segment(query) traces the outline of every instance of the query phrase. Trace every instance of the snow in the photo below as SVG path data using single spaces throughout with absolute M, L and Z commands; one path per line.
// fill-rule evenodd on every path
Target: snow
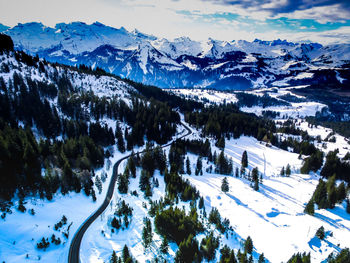
M 54 28 L 47 27 L 40 23 L 32 23 L 20 24 L 7 30 L 6 33 L 12 37 L 17 47 L 21 47 L 32 54 L 34 54 L 42 49 L 46 49 L 61 45 L 63 49 L 68 51 L 72 54 L 79 54 L 85 51 L 92 51 L 102 45 L 108 44 L 120 48 L 128 48 L 137 46 L 140 43 L 145 40 L 153 40 L 155 37 L 131 33 L 122 28 L 118 29 L 107 26 L 97 22 L 90 25 L 80 22 L 73 22 L 68 24 L 62 23 L 57 24 Z
M 149 217 L 147 209 L 143 206 L 147 204 L 148 209 L 150 205 L 147 200 L 143 196 L 143 192 L 139 190 L 139 184 L 140 170 L 138 169 L 137 177 L 130 180 L 129 191 L 137 191 L 139 195 L 138 197 L 130 195 L 123 195 L 119 194 L 116 188 L 113 199 L 109 208 L 101 215 L 101 219 L 94 222 L 83 237 L 81 249 L 81 262 L 107 262 L 109 259 L 113 250 L 120 254 L 125 244 L 128 246 L 133 256 L 140 262 L 146 262 L 151 260 L 156 256 L 160 255 L 158 247 L 159 247 L 162 241 L 161 237 L 154 232 L 153 236 L 153 244 L 145 253 L 142 241 L 143 217 Z M 113 217 L 116 204 L 122 199 L 133 208 L 133 213 L 131 222 L 128 228 L 123 230 L 121 229 L 114 233 L 111 232 L 111 228 L 109 223 Z M 165 186 L 163 178 L 157 170 L 155 176 L 159 181 L 159 187 L 153 189 L 153 193 L 152 200 L 159 200 L 160 197 L 164 197 L 165 191 Z M 177 246 L 174 244 L 169 247 L 175 250 L 169 249 L 169 253 L 168 260 L 174 257 Z M 119 173 L 123 171 L 125 165 L 125 161 L 122 166 L 119 170 Z M 154 226 L 152 226 L 153 230 L 154 231 Z
M 182 66 L 183 65 L 190 69 L 195 71 L 200 69 L 199 68 L 197 65 L 196 65 L 190 62 L 192 61 L 188 60 L 184 60 L 186 61 L 182 62 Z
M 245 112 L 252 113 L 253 113 L 259 116 L 261 116 L 263 111 L 268 111 L 266 110 L 272 111 L 279 112 L 281 117 L 283 118 L 290 117 L 295 118 L 299 118 L 309 116 L 315 116 L 316 112 L 321 110 L 324 107 L 326 107 L 326 105 L 316 102 L 303 102 L 299 103 L 291 103 L 291 106 L 273 106 L 265 107 L 265 108 L 258 106 L 254 106 L 249 108 L 247 107 L 243 107 L 239 109 Z
M 245 112 L 252 113 L 256 114 L 257 116 L 261 116 L 263 112 L 268 110 L 277 112 L 281 113 L 279 118 L 303 118 L 307 116 L 315 116 L 316 112 L 327 106 L 328 105 L 316 102 L 308 101 L 306 102 L 290 103 L 290 106 L 270 106 L 264 108 L 260 106 L 246 107 L 242 107 L 239 109 Z M 173 89 L 168 92 L 173 92 L 178 95 L 179 95 L 196 100 L 199 100 L 205 103 L 234 103 L 238 102 L 234 92 L 229 92 L 221 91 L 202 89 Z M 277 98 L 282 95 L 291 95 L 296 96 L 299 98 L 304 98 L 304 97 L 295 95 L 291 93 L 288 89 L 283 89 L 270 88 L 266 89 L 262 89 L 250 91 L 245 92 L 258 96 L 262 96 L 266 93 L 272 97 Z M 292 88 L 298 88 L 297 86 Z
M 16 209 L 18 200 L 15 203 L 11 214 L 7 213 L 5 219 L 1 219 L 0 228 L 0 251 L 1 259 L 7 263 L 16 262 L 38 262 L 39 257 L 41 262 L 66 262 L 68 256 L 69 246 L 73 236 L 83 222 L 91 213 L 97 209 L 104 199 L 112 172 L 112 166 L 108 167 L 107 160 L 104 167 L 95 171 L 96 176 L 101 176 L 104 171 L 107 175 L 107 179 L 103 184 L 102 193 L 98 195 L 98 190 L 95 188 L 97 201 L 93 202 L 91 198 L 82 193 L 70 193 L 64 196 L 58 192 L 51 201 L 39 199 L 37 196 L 29 197 L 24 200 L 27 211 L 23 214 Z M 52 234 L 61 239 L 62 244 L 57 246 L 52 243 L 46 251 L 36 249 L 36 244 L 44 237 L 50 239 Z M 61 220 L 64 214 L 67 218 L 67 225 L 62 228 L 66 231 L 69 224 L 72 223 L 69 232 L 69 238 L 65 239 L 62 233 L 54 230 L 54 225 Z M 109 159 L 112 164 L 123 155 L 114 149 L 115 155 Z M 31 215 L 28 211 L 33 208 L 36 215 Z M 25 259 L 27 253 L 29 258 Z
M 217 80 L 232 76 L 242 76 L 252 83 L 253 88 L 259 88 L 272 85 L 286 86 L 288 82 L 294 78 L 294 71 L 300 73 L 294 79 L 303 79 L 313 77 L 307 70 L 327 69 L 334 70 L 349 62 L 350 44 L 327 45 L 323 47 L 316 43 L 289 43 L 285 41 L 255 41 L 251 42 L 243 40 L 231 41 L 222 41 L 211 39 L 200 41 L 194 41 L 185 36 L 171 40 L 159 38 L 142 33 L 136 30 L 129 32 L 124 28 L 115 29 L 97 22 L 90 25 L 80 22 L 73 22 L 68 24 L 62 23 L 58 24 L 54 27 L 48 27 L 40 23 L 33 23 L 19 24 L 14 27 L 6 29 L 5 33 L 12 37 L 16 48 L 23 50 L 31 54 L 41 54 L 50 60 L 67 61 L 73 64 L 97 62 L 88 58 L 96 57 L 96 49 L 105 45 L 120 49 L 122 53 L 116 56 L 115 52 L 107 52 L 106 56 L 99 58 L 100 66 L 113 73 L 127 77 L 136 73 L 138 67 L 130 67 L 128 63 L 134 64 L 136 60 L 147 81 L 154 85 L 166 87 L 172 86 L 174 75 L 167 77 L 165 72 L 187 71 L 182 83 L 195 87 L 203 86 L 207 83 L 216 82 L 212 77 L 218 71 L 222 70 Z M 242 52 L 246 54 L 243 59 L 233 60 L 229 57 L 235 52 Z M 192 71 L 201 71 L 207 81 L 201 84 L 201 79 Z M 285 79 L 272 82 L 276 75 L 287 76 Z M 258 62 L 259 56 L 266 63 L 266 67 L 260 67 Z M 152 65 L 163 72 L 159 77 L 154 75 L 159 70 L 152 70 Z M 166 77 L 168 85 L 158 79 Z M 129 56 L 129 52 L 124 51 L 133 51 L 136 56 Z M 122 67 L 117 66 L 124 61 L 126 66 Z M 209 61 L 209 66 L 202 67 Z M 232 75 L 232 71 L 240 74 Z
M 341 77 L 339 72 L 337 70 L 336 72 L 336 77 L 339 82 L 342 83 L 345 81 L 347 80 Z
M 257 166 L 260 172 L 264 174 L 264 168 L 266 159 L 266 172 L 263 178 L 263 182 L 258 192 L 254 191 L 247 180 L 233 177 L 227 176 L 230 187 L 229 193 L 225 194 L 221 191 L 221 181 L 225 176 L 221 175 L 204 173 L 204 176 L 185 176 L 199 190 L 205 201 L 206 211 L 210 211 L 211 207 L 217 207 L 222 217 L 229 219 L 234 230 L 238 236 L 245 238 L 249 235 L 252 239 L 257 252 L 265 255 L 270 262 L 286 262 L 294 253 L 304 251 L 311 253 L 312 262 L 320 262 L 327 258 L 331 252 L 338 252 L 341 248 L 336 244 L 341 244 L 342 248 L 350 246 L 350 241 L 348 237 L 350 233 L 350 217 L 344 210 L 344 203 L 331 210 L 317 210 L 314 217 L 307 215 L 303 213 L 304 207 L 309 200 L 318 182 L 317 176 L 309 175 L 304 175 L 297 173 L 301 163 L 296 154 L 287 152 L 273 147 L 267 147 L 254 139 L 247 137 L 242 137 L 236 140 L 226 141 L 225 153 L 233 159 L 234 167 L 240 167 L 240 159 L 244 150 L 248 151 L 249 170 Z M 333 232 L 333 237 L 328 235 L 324 241 L 320 241 L 314 237 L 317 230 L 322 224 L 327 231 Z M 292 175 L 288 177 L 282 177 L 278 175 L 282 166 L 286 166 L 289 162 L 292 168 Z
M 282 150 L 258 141 L 251 137 L 242 136 L 238 139 L 226 140 L 225 154 L 231 158 L 235 168 L 240 167 L 241 157 L 244 150 L 248 151 L 249 171 L 256 166 L 263 175 L 263 182 L 258 193 L 250 187 L 250 182 L 245 179 L 227 176 L 231 191 L 225 194 L 221 190 L 221 182 L 223 175 L 204 173 L 203 176 L 184 175 L 200 192 L 204 198 L 207 213 L 213 207 L 217 207 L 222 216 L 230 220 L 234 233 L 221 239 L 222 244 L 226 244 L 235 249 L 241 248 L 241 243 L 248 235 L 252 237 L 255 249 L 254 258 L 257 259 L 259 253 L 264 253 L 270 262 L 279 262 L 288 260 L 293 253 L 306 251 L 311 253 L 312 262 L 323 262 L 331 252 L 336 252 L 345 247 L 350 247 L 350 217 L 345 211 L 345 203 L 338 205 L 334 209 L 317 210 L 314 217 L 304 214 L 303 211 L 318 182 L 319 174 L 303 175 L 298 172 L 302 164 L 297 154 Z M 0 219 L 0 256 L 6 262 L 37 262 L 40 258 L 41 262 L 66 262 L 70 243 L 74 234 L 82 223 L 103 202 L 112 172 L 112 166 L 107 166 L 128 153 L 120 154 L 114 145 L 113 150 L 114 154 L 103 168 L 95 171 L 98 176 L 105 172 L 108 176 L 101 194 L 97 194 L 97 202 L 81 193 L 70 193 L 64 196 L 57 192 L 52 201 L 42 200 L 35 196 L 25 198 L 26 213 L 22 213 L 16 210 L 18 198 L 14 199 L 15 205 L 11 208 L 12 214 L 7 213 L 5 219 Z M 144 252 L 141 235 L 143 226 L 143 218 L 148 215 L 145 206 L 150 207 L 138 186 L 140 169 L 136 178 L 131 180 L 129 190 L 137 190 L 139 197 L 119 194 L 116 189 L 111 205 L 98 220 L 93 223 L 84 236 L 81 248 L 81 262 L 107 262 L 113 250 L 120 254 L 125 243 L 135 258 L 140 262 L 150 261 L 155 257 L 161 257 L 158 248 L 161 242 L 161 237 L 154 233 L 152 246 Z M 109 98 L 116 96 L 130 103 L 129 91 L 135 91 L 132 87 L 112 77 L 97 77 L 68 70 L 68 75 L 76 89 L 83 91 L 92 90 L 96 96 Z M 313 115 L 327 105 L 309 101 L 299 103 L 292 103 L 288 106 L 242 108 L 241 110 L 261 115 L 263 110 L 270 110 L 280 112 L 282 117 L 298 118 L 296 126 L 306 131 L 312 136 L 320 135 L 322 139 L 326 138 L 332 130 L 320 126 L 312 127 L 300 117 Z M 208 103 L 237 103 L 236 94 L 203 89 L 175 89 L 170 92 Z M 112 233 L 109 224 L 116 204 L 121 197 L 134 208 L 131 224 L 128 229 Z M 33 70 L 11 58 L 1 56 L 0 61 L 9 61 L 19 68 L 8 73 L 0 73 L 7 84 L 14 71 L 24 76 L 29 75 L 33 79 L 49 81 L 37 69 Z M 339 148 L 341 158 L 350 150 L 349 142 L 342 136 L 335 134 L 336 142 L 325 142 L 326 150 L 321 142 L 314 144 L 325 152 Z M 46 251 L 37 250 L 36 245 L 42 237 L 50 238 L 52 233 L 61 238 L 63 244 L 56 246 L 52 244 Z M 249 93 L 261 96 L 266 93 L 275 98 L 290 93 L 288 89 L 272 89 L 254 90 Z M 155 176 L 159 182 L 159 188 L 154 188 L 152 200 L 157 200 L 165 195 L 165 187 L 162 175 L 157 170 Z M 64 214 L 69 222 L 60 232 L 52 229 Z M 321 226 L 325 227 L 327 235 L 324 241 L 315 238 L 315 232 Z M 291 165 L 292 174 L 289 178 L 279 176 L 281 168 Z M 171 262 L 177 249 L 177 245 L 171 242 L 169 252 L 165 259 Z M 191 128 L 193 134 L 188 138 L 195 139 L 203 139 L 199 131 Z M 103 117 L 102 122 L 115 129 L 115 121 Z M 193 172 L 197 156 L 188 154 Z M 147 53 L 142 53 L 143 59 L 148 60 L 150 45 L 146 47 Z M 67 230 L 71 222 L 67 241 L 61 232 Z M 186 132 L 182 127 L 178 127 L 177 137 Z M 312 77 L 307 73 L 300 73 L 297 78 Z M 236 42 L 231 46 L 248 45 L 244 42 Z M 178 206 L 188 208 L 188 203 L 179 202 Z M 218 152 L 213 139 L 209 138 L 214 149 Z M 204 171 L 210 165 L 203 160 Z M 124 171 L 125 161 L 120 166 L 119 171 Z M 186 40 L 178 40 L 187 42 L 189 49 L 193 43 Z M 64 69 L 57 67 L 58 74 L 62 74 Z M 28 211 L 33 208 L 36 215 L 31 215 Z M 252 50 L 261 44 L 250 45 Z M 216 43 L 218 47 L 224 44 Z M 196 238 L 202 238 L 203 233 Z M 58 102 L 50 101 L 53 105 Z M 142 65 L 146 67 L 147 61 Z M 193 46 L 192 53 L 196 50 Z
M 192 99 L 198 99 L 203 102 L 206 102 L 206 100 L 209 100 L 209 102 L 218 103 L 218 104 L 226 102 L 227 103 L 234 103 L 238 101 L 234 93 L 229 93 L 218 91 L 203 89 L 172 89 L 168 92 L 172 92 L 178 95 L 188 97 Z
M 350 152 L 350 146 L 347 139 L 339 134 L 335 133 L 334 136 L 336 140 L 335 142 L 326 142 L 322 141 L 321 143 L 316 143 L 316 146 L 327 154 L 329 151 L 333 151 L 337 149 L 339 150 L 339 152 L 338 157 L 343 158 L 346 154 L 346 153 Z M 305 131 L 310 135 L 315 137 L 319 135 L 323 141 L 332 131 L 332 129 L 323 127 L 319 125 L 316 127 L 317 126 L 313 126 L 311 127 L 306 121 L 302 120 L 298 120 L 297 123 L 297 127 Z M 324 146 L 322 145 L 326 145 L 326 149 Z
M 299 74 L 295 77 L 293 78 L 295 79 L 299 79 L 312 78 L 314 74 L 315 73 L 313 73 L 304 72 Z

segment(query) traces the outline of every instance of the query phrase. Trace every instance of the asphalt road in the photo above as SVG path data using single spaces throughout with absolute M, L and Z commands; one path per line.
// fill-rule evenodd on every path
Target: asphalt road
M 82 239 L 86 231 L 93 222 L 102 214 L 109 204 L 112 198 L 114 191 L 118 174 L 118 168 L 121 162 L 126 159 L 132 155 L 128 155 L 118 160 L 114 165 L 112 176 L 105 199 L 99 208 L 85 220 L 83 224 L 79 228 L 75 234 L 72 240 L 69 251 L 68 259 L 68 263 L 80 263 L 80 247 Z M 183 123 L 181 123 L 188 132 L 177 139 L 180 139 L 191 134 L 190 128 Z M 173 142 L 160 146 L 163 148 L 168 146 L 172 144 Z M 139 153 L 134 153 L 135 155 Z M 143 152 L 138 152 L 141 153 Z

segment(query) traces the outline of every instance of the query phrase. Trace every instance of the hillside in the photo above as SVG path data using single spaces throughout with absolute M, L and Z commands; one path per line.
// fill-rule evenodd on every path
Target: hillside
M 200 99 L 190 90 L 178 91 L 184 98 L 144 84 L 123 80 L 98 68 L 92 69 L 86 66 L 75 67 L 49 62 L 37 56 L 33 57 L 21 51 L 14 51 L 12 40 L 1 35 L 0 70 L 0 198 L 1 209 L 0 230 L 0 260 L 6 262 L 68 262 L 68 255 L 73 238 L 83 223 L 104 203 L 109 184 L 116 183 L 111 200 L 107 199 L 107 206 L 87 229 L 78 248 L 81 262 L 153 262 L 166 260 L 172 262 L 288 262 L 304 255 L 304 262 L 336 262 L 334 257 L 349 259 L 350 236 L 349 195 L 349 139 L 321 126 L 312 125 L 305 120 L 304 116 L 313 116 L 327 106 L 286 90 L 267 90 L 265 95 L 257 91 L 227 94 L 222 92 L 204 91 Z M 282 110 L 283 114 L 278 116 L 271 113 Z M 137 37 L 152 38 L 136 32 Z M 124 157 L 119 166 L 115 165 Z

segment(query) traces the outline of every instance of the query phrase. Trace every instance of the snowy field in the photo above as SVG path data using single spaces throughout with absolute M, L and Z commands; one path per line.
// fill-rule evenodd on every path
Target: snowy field
M 227 103 L 236 103 L 237 99 L 234 93 L 230 93 L 219 91 L 203 89 L 171 89 L 171 93 L 172 92 L 177 95 L 182 96 L 196 100 L 198 100 L 204 103 L 210 102 L 214 103 L 218 103 L 218 104 L 226 102 Z
M 258 192 L 253 191 L 248 180 L 227 176 L 230 187 L 229 193 L 225 194 L 221 191 L 221 181 L 225 176 L 205 173 L 201 176 L 186 176 L 199 191 L 204 198 L 207 212 L 213 207 L 217 207 L 222 217 L 228 218 L 236 234 L 245 239 L 249 235 L 251 236 L 258 254 L 263 253 L 272 262 L 286 262 L 293 253 L 306 251 L 311 253 L 312 262 L 320 262 L 326 259 L 331 252 L 338 252 L 341 248 L 350 246 L 350 217 L 345 211 L 344 205 L 339 205 L 334 209 L 316 210 L 314 218 L 303 213 L 306 204 L 312 195 L 318 182 L 317 176 L 299 174 L 298 169 L 301 164 L 297 154 L 291 153 L 272 147 L 266 147 L 251 137 L 242 137 L 236 140 L 226 141 L 225 153 L 233 159 L 235 167 L 240 166 L 240 162 L 243 151 L 247 150 L 250 171 L 253 167 L 258 167 L 262 173 L 266 162 L 266 173 L 263 177 L 263 182 Z M 292 175 L 288 177 L 283 177 L 279 175 L 282 166 L 286 166 L 289 162 L 292 168 Z M 327 233 L 325 240 L 321 241 L 315 237 L 316 230 L 323 225 Z
M 283 118 L 301 118 L 309 116 L 315 116 L 316 112 L 321 110 L 324 107 L 326 107 L 326 105 L 316 102 L 301 102 L 299 103 L 291 103 L 291 106 L 271 106 L 263 108 L 263 107 L 258 106 L 248 107 L 243 107 L 239 109 L 243 111 L 256 114 L 257 116 L 261 116 L 264 110 L 265 111 L 272 111 L 280 113 L 280 117 Z
M 304 121 L 305 120 L 299 119 L 296 127 L 301 129 L 305 131 L 310 135 L 315 137 L 319 135 L 320 136 L 322 140 L 324 140 L 328 137 L 333 137 L 335 138 L 335 142 L 328 141 L 326 142 L 322 141 L 321 143 L 315 142 L 315 146 L 322 150 L 323 152 L 328 153 L 329 151 L 333 151 L 337 149 L 339 150 L 338 157 L 343 158 L 349 151 L 350 153 L 350 147 L 349 140 L 346 138 L 336 133 L 333 133 L 332 129 L 320 126 L 314 127 L 316 126 L 310 127 L 309 128 L 308 122 Z
M 193 176 L 197 156 L 188 154 L 191 164 L 192 176 L 184 175 L 199 191 L 204 198 L 207 214 L 213 207 L 217 207 L 222 217 L 230 220 L 234 233 L 221 238 L 221 243 L 236 249 L 242 248 L 243 241 L 248 235 L 252 237 L 255 249 L 254 256 L 256 260 L 261 252 L 272 262 L 285 262 L 296 252 L 311 252 L 312 262 L 322 262 L 330 253 L 350 246 L 350 217 L 344 210 L 344 204 L 338 206 L 334 209 L 316 210 L 314 217 L 304 214 L 303 211 L 318 182 L 318 175 L 302 175 L 298 173 L 302 162 L 297 155 L 265 144 L 251 137 L 242 136 L 238 139 L 232 139 L 226 142 L 225 154 L 231 158 L 235 168 L 240 167 L 241 157 L 244 150 L 248 151 L 249 171 L 256 166 L 263 175 L 263 182 L 258 193 L 252 189 L 248 180 L 227 175 L 230 189 L 225 195 L 221 190 L 222 175 L 205 173 L 208 163 L 203 161 L 203 176 Z M 108 170 L 107 163 L 104 168 L 97 171 L 99 177 L 104 170 L 108 175 L 101 194 L 97 194 L 96 202 L 82 194 L 73 193 L 63 196 L 57 194 L 52 201 L 44 201 L 33 198 L 25 199 L 27 211 L 23 214 L 14 208 L 0 224 L 0 256 L 6 262 L 39 262 L 66 262 L 70 242 L 75 232 L 82 222 L 94 211 L 103 200 L 112 170 L 111 166 Z M 129 191 L 136 190 L 140 196 L 122 195 L 116 190 L 111 205 L 98 220 L 93 223 L 84 236 L 81 248 L 81 262 L 107 262 L 113 250 L 120 253 L 124 245 L 128 246 L 133 256 L 140 262 L 146 262 L 160 255 L 158 249 L 161 242 L 161 237 L 154 232 L 152 246 L 145 251 L 142 242 L 143 217 L 148 216 L 149 204 L 139 189 L 139 170 L 137 178 L 131 179 Z M 122 198 L 134 209 L 130 227 L 112 234 L 110 224 L 116 205 Z M 43 237 L 51 238 L 52 233 L 61 238 L 63 244 L 56 246 L 52 244 L 46 251 L 36 250 L 36 244 Z M 320 127 L 309 128 L 307 123 L 300 121 L 300 127 L 308 131 L 313 136 L 319 135 L 324 139 L 331 130 Z M 152 200 L 157 200 L 164 195 L 165 187 L 162 175 L 157 170 L 155 176 L 159 182 L 159 188 L 154 188 Z M 321 241 L 314 236 L 319 226 L 324 226 L 327 234 L 325 240 Z M 54 224 L 60 220 L 64 214 L 69 222 L 59 231 L 54 230 Z M 292 173 L 290 177 L 279 176 L 281 167 L 291 164 Z M 176 243 L 170 243 L 169 255 L 164 258 L 170 261 L 174 257 L 177 247 Z M 333 147 L 345 146 L 346 140 L 337 134 Z M 111 160 L 112 165 L 122 155 L 116 151 Z M 62 233 L 67 230 L 71 223 L 68 240 L 64 238 Z M 188 137 L 192 139 L 200 138 L 199 133 L 192 129 L 195 133 Z M 188 207 L 188 203 L 179 202 L 178 207 Z M 123 171 L 126 162 L 122 162 L 118 172 Z M 32 207 L 35 212 L 34 216 L 28 212 Z M 219 152 L 212 141 L 212 149 Z M 331 150 L 331 142 L 326 145 Z M 179 134 L 185 132 L 179 129 Z M 199 240 L 204 235 L 198 235 Z
M 109 148 L 114 155 L 105 161 L 105 166 L 95 171 L 94 181 L 98 175 L 101 178 L 103 174 L 107 175 L 105 182 L 103 182 L 101 194 L 95 187 L 96 196 L 97 200 L 94 203 L 91 197 L 87 197 L 83 191 L 79 193 L 72 192 L 64 196 L 58 191 L 51 201 L 46 200 L 41 200 L 38 196 L 25 198 L 24 203 L 26 209 L 25 214 L 15 209 L 18 205 L 18 198 L 14 198 L 14 206 L 11 207 L 12 213 L 7 213 L 5 219 L 0 219 L 0 253 L 0 260 L 7 263 L 24 262 L 67 262 L 69 249 L 69 246 L 75 233 L 83 222 L 99 207 L 105 198 L 112 173 L 114 163 L 119 159 L 131 153 L 131 152 L 120 153 L 115 146 L 113 148 Z M 51 244 L 45 251 L 36 249 L 36 245 L 43 237 L 50 239 L 53 234 L 63 242 L 57 246 Z M 59 231 L 54 230 L 54 225 L 60 221 L 64 214 L 67 219 L 67 224 L 62 227 Z M 186 131 L 183 126 L 179 126 L 175 138 L 184 134 Z M 115 123 L 109 120 L 103 120 L 108 126 L 115 128 Z M 144 150 L 145 146 L 133 148 L 135 152 Z M 29 213 L 29 209 L 34 209 L 35 215 Z M 64 238 L 64 232 L 69 233 L 68 238 Z M 96 262 L 93 260 L 86 262 Z M 86 249 L 85 251 L 90 251 L 90 249 Z M 93 236 L 97 235 L 93 232 Z M 138 186 L 138 180 L 136 185 Z
M 315 116 L 316 112 L 323 110 L 321 109 L 328 106 L 321 103 L 309 101 L 305 101 L 301 102 L 291 102 L 289 106 L 271 106 L 263 108 L 262 106 L 242 107 L 239 109 L 245 112 L 253 113 L 260 117 L 263 113 L 263 111 L 272 111 L 281 113 L 278 119 L 289 118 L 303 118 L 307 116 Z M 200 101 L 207 104 L 212 103 L 218 104 L 225 103 L 238 103 L 235 93 L 232 93 L 221 91 L 202 89 L 172 89 L 171 92 L 185 97 Z M 302 99 L 305 99 L 305 97 L 293 94 L 289 89 L 298 88 L 298 86 L 294 87 L 283 88 L 267 88 L 249 91 L 245 91 L 245 93 L 261 96 L 267 94 L 273 98 L 279 99 L 280 96 L 289 95 Z
M 321 262 L 326 259 L 331 252 L 338 252 L 342 248 L 350 246 L 350 216 L 346 214 L 344 204 L 338 205 L 335 209 L 321 210 L 316 210 L 314 217 L 308 215 L 303 212 L 306 204 L 312 195 L 318 182 L 318 174 L 306 175 L 298 173 L 302 162 L 297 155 L 262 143 L 251 137 L 243 137 L 226 141 L 225 153 L 233 160 L 234 167 L 240 167 L 241 157 L 244 150 L 248 151 L 249 171 L 256 166 L 263 175 L 263 182 L 258 192 L 253 190 L 248 180 L 231 176 L 227 176 L 230 187 L 229 193 L 224 194 L 221 190 L 221 181 L 226 176 L 204 172 L 208 165 L 204 159 L 203 164 L 203 176 L 195 176 L 194 173 L 197 156 L 188 154 L 191 164 L 192 175 L 182 175 L 187 179 L 198 189 L 204 198 L 207 214 L 213 207 L 217 207 L 222 217 L 230 220 L 234 233 L 229 235 L 221 237 L 221 245 L 227 244 L 234 249 L 242 249 L 242 244 L 248 235 L 252 237 L 255 249 L 254 256 L 256 260 L 262 252 L 270 262 L 286 262 L 295 252 L 311 252 L 312 262 Z M 147 262 L 156 256 L 163 257 L 157 249 L 161 242 L 160 236 L 154 233 L 152 246 L 145 251 L 142 244 L 143 217 L 149 216 L 145 205 L 149 208 L 148 202 L 138 188 L 139 172 L 137 178 L 131 180 L 129 191 L 138 190 L 139 197 L 128 195 L 120 195 L 116 189 L 113 202 L 100 219 L 93 223 L 83 238 L 81 250 L 82 262 L 106 262 L 114 249 L 119 255 L 125 243 L 135 258 L 140 262 Z M 131 224 L 126 230 L 120 230 L 116 233 L 111 232 L 110 222 L 117 202 L 123 199 L 134 208 Z M 154 188 L 153 200 L 157 200 L 164 195 L 165 187 L 162 176 L 157 171 L 155 176 L 159 181 L 159 188 Z M 291 165 L 292 173 L 290 177 L 279 176 L 281 168 L 287 164 Z M 315 237 L 315 233 L 320 226 L 324 226 L 326 233 L 326 238 L 322 241 Z M 168 260 L 175 255 L 177 244 L 170 243 Z M 189 138 L 194 139 L 199 138 L 199 134 L 195 132 Z M 178 207 L 188 206 L 188 203 L 179 202 Z M 219 152 L 212 141 L 212 148 Z M 120 166 L 122 170 L 125 163 Z M 317 130 L 322 133 L 322 129 Z
M 97 199 L 94 203 L 91 197 L 87 197 L 84 193 L 70 193 L 64 196 L 60 192 L 56 193 L 51 201 L 39 199 L 37 196 L 25 199 L 26 212 L 22 213 L 16 209 L 18 200 L 11 209 L 13 213 L 7 214 L 5 219 L 1 219 L 0 228 L 0 252 L 1 260 L 8 263 L 15 262 L 51 262 L 66 262 L 68 257 L 69 246 L 74 234 L 83 221 L 94 211 L 95 211 L 102 202 L 106 194 L 107 187 L 113 170 L 112 164 L 123 156 L 116 150 L 114 156 L 110 158 L 110 162 L 106 161 L 104 167 L 94 172 L 100 177 L 102 173 L 107 173 L 107 178 L 103 186 L 101 194 L 96 190 L 96 195 Z M 36 249 L 36 244 L 44 237 L 50 239 L 52 234 L 61 239 L 62 243 L 57 246 L 51 244 L 45 251 Z M 60 221 L 64 214 L 67 218 L 67 224 L 59 231 L 54 230 L 54 225 Z M 71 223 L 68 240 L 63 236 L 63 232 L 67 232 L 68 227 Z M 35 215 L 29 213 L 29 209 L 34 209 Z

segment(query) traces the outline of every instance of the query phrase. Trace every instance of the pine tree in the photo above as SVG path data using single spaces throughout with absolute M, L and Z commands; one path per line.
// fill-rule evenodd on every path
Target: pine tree
M 258 261 L 258 263 L 265 263 L 266 261 L 265 260 L 264 253 L 260 254 Z
M 216 145 L 219 149 L 223 150 L 225 147 L 225 140 L 224 136 L 221 136 L 217 142 Z
M 282 176 L 285 176 L 285 170 L 284 166 L 283 166 L 280 172 L 281 177 Z
M 250 236 L 248 236 L 246 240 L 244 245 L 244 249 L 245 253 L 250 254 L 252 254 L 253 250 L 253 242 Z
M 198 208 L 199 206 L 199 210 L 200 209 L 204 208 L 204 201 L 203 197 L 200 197 Z
M 110 261 L 110 263 L 118 263 L 118 257 L 115 251 L 113 251 Z
M 224 177 L 222 181 L 221 188 L 221 190 L 225 193 L 229 191 L 229 184 L 226 177 Z
M 132 262 L 131 257 L 131 255 L 127 246 L 125 244 L 122 251 L 122 259 L 124 263 L 128 262 Z
M 196 175 L 202 174 L 202 158 L 199 156 L 197 160 L 195 174 Z
M 122 174 L 118 175 L 118 180 L 117 178 L 118 184 L 118 189 L 121 194 L 126 194 L 128 191 L 129 179 L 127 175 L 125 174 Z
M 312 197 L 309 202 L 307 204 L 304 210 L 304 212 L 310 215 L 314 215 L 314 202 Z
M 257 191 L 259 190 L 259 172 L 257 167 L 255 167 L 252 171 L 252 179 L 254 183 L 254 190 Z
M 191 171 L 190 162 L 189 158 L 187 156 L 186 163 L 186 173 L 189 175 L 191 175 Z
M 243 168 L 247 168 L 248 166 L 248 158 L 247 151 L 244 151 L 242 155 L 241 163 L 241 167 Z
M 323 226 L 321 226 L 317 231 L 315 235 L 317 235 L 315 236 L 322 240 L 325 238 L 325 231 Z
M 337 196 L 336 189 L 334 185 L 332 185 L 329 190 L 328 193 L 328 205 L 330 208 L 334 208 L 335 204 L 337 201 Z
M 320 179 L 313 196 L 314 201 L 318 206 L 320 209 L 324 209 L 328 207 L 327 193 L 327 189 L 326 184 L 322 179 Z
M 168 250 L 169 246 L 168 241 L 166 237 L 167 236 L 165 236 L 162 241 L 160 248 L 161 253 L 166 254 L 168 253 Z
M 114 217 L 111 222 L 111 225 L 112 227 L 117 229 L 117 230 L 121 227 L 120 222 L 116 219 L 118 218 Z
M 289 164 L 287 164 L 285 173 L 287 177 L 288 175 L 288 178 L 291 174 L 291 168 Z
M 213 232 L 210 232 L 210 234 L 203 238 L 200 245 L 200 251 L 203 256 L 208 262 L 212 261 L 215 257 L 216 250 L 219 246 L 219 238 L 215 237 L 213 234 Z
M 240 168 L 236 167 L 235 176 L 236 177 L 238 178 L 239 176 L 239 169 Z
M 337 188 L 336 191 L 337 199 L 336 197 L 337 201 L 338 202 L 342 202 L 346 197 L 346 192 L 345 183 L 343 182 L 341 182 Z
M 137 177 L 136 176 L 136 167 L 133 156 L 132 156 L 128 158 L 127 166 L 130 173 L 133 178 Z
M 144 225 L 142 233 L 142 242 L 144 246 L 145 249 L 147 249 L 150 245 L 152 242 L 152 235 L 153 237 L 151 222 L 149 218 L 145 217 L 144 220 Z
M 346 201 L 346 211 L 349 215 L 350 213 L 350 202 L 348 198 Z

